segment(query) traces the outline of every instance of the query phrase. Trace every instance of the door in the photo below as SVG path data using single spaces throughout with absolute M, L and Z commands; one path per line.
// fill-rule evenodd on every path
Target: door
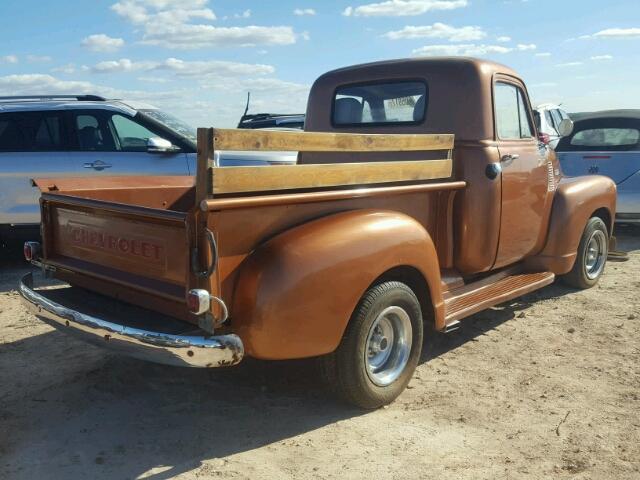
M 76 169 L 84 175 L 189 175 L 186 154 L 180 151 L 168 153 L 150 153 L 147 149 L 147 142 L 149 138 L 162 136 L 138 122 L 133 118 L 118 112 L 106 110 L 80 110 L 71 112 L 71 121 L 72 139 L 75 148 L 69 153 Z
M 0 114 L 0 225 L 31 225 L 40 223 L 39 190 L 31 185 L 31 178 L 47 178 L 70 175 L 73 171 L 73 166 L 67 153 L 67 139 L 63 111 L 50 111 L 12 112 Z
M 509 265 L 532 253 L 539 245 L 546 230 L 544 225 L 551 195 L 548 183 L 547 149 L 541 147 L 535 136 L 530 105 L 522 85 L 514 79 L 508 78 L 497 80 L 494 86 L 494 102 L 496 130 L 496 138 L 500 157 L 502 189 L 502 201 L 500 235 L 498 250 L 494 267 Z

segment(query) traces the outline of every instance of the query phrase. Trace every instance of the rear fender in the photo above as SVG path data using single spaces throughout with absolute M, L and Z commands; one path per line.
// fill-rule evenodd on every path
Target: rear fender
M 608 233 L 612 234 L 613 223 L 616 207 L 616 185 L 609 177 L 593 175 L 592 176 L 570 177 L 564 178 L 559 182 L 554 197 L 548 235 L 546 244 L 541 253 L 528 259 L 527 264 L 531 269 L 550 271 L 558 275 L 564 274 L 570 271 L 574 264 L 580 240 L 588 220 L 595 214 L 603 217 L 607 225 Z
M 423 226 L 407 215 L 392 211 L 358 210 L 330 215 L 293 228 L 271 239 L 257 249 L 244 261 L 237 281 L 231 313 L 234 331 L 242 338 L 247 353 L 253 357 L 267 359 L 284 359 L 317 356 L 332 352 L 337 348 L 349 320 L 360 299 L 369 286 L 386 271 L 399 266 L 410 266 L 420 271 L 429 287 L 429 293 L 436 316 L 442 318 L 443 309 L 438 258 L 433 241 Z

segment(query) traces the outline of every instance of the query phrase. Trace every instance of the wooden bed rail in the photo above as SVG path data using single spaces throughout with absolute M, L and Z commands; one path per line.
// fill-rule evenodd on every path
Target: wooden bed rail
M 291 132 L 256 130 L 199 128 L 197 133 L 198 159 L 196 182 L 196 199 L 198 203 L 214 194 L 286 190 L 351 185 L 360 185 L 449 178 L 452 174 L 451 152 L 454 142 L 454 135 L 446 134 L 431 135 L 427 134 L 360 134 L 317 132 Z M 446 151 L 443 159 L 429 160 L 346 163 L 261 166 L 218 167 L 213 164 L 215 150 L 330 152 L 393 152 Z

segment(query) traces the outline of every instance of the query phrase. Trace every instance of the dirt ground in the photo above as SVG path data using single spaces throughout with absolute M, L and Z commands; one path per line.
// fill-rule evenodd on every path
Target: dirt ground
M 457 333 L 433 336 L 425 344 L 426 351 L 408 390 L 390 407 L 365 413 L 340 403 L 316 383 L 312 362 L 244 363 L 234 369 L 210 371 L 170 368 L 114 356 L 57 332 L 25 313 L 14 287 L 20 275 L 27 270 L 17 254 L 2 260 L 0 275 L 0 479 L 196 478 L 331 479 L 360 478 L 419 479 L 640 479 L 640 228 L 618 229 L 619 248 L 631 252 L 630 262 L 609 264 L 601 285 L 588 291 L 573 291 L 558 283 L 514 302 L 468 318 Z

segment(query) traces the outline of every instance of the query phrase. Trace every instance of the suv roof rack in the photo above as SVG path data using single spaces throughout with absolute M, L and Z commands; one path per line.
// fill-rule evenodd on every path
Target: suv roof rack
M 92 101 L 107 101 L 104 97 L 93 95 L 88 95 L 29 95 L 7 96 L 0 96 L 0 102 L 7 103 L 13 102 L 32 101 L 62 100 Z

